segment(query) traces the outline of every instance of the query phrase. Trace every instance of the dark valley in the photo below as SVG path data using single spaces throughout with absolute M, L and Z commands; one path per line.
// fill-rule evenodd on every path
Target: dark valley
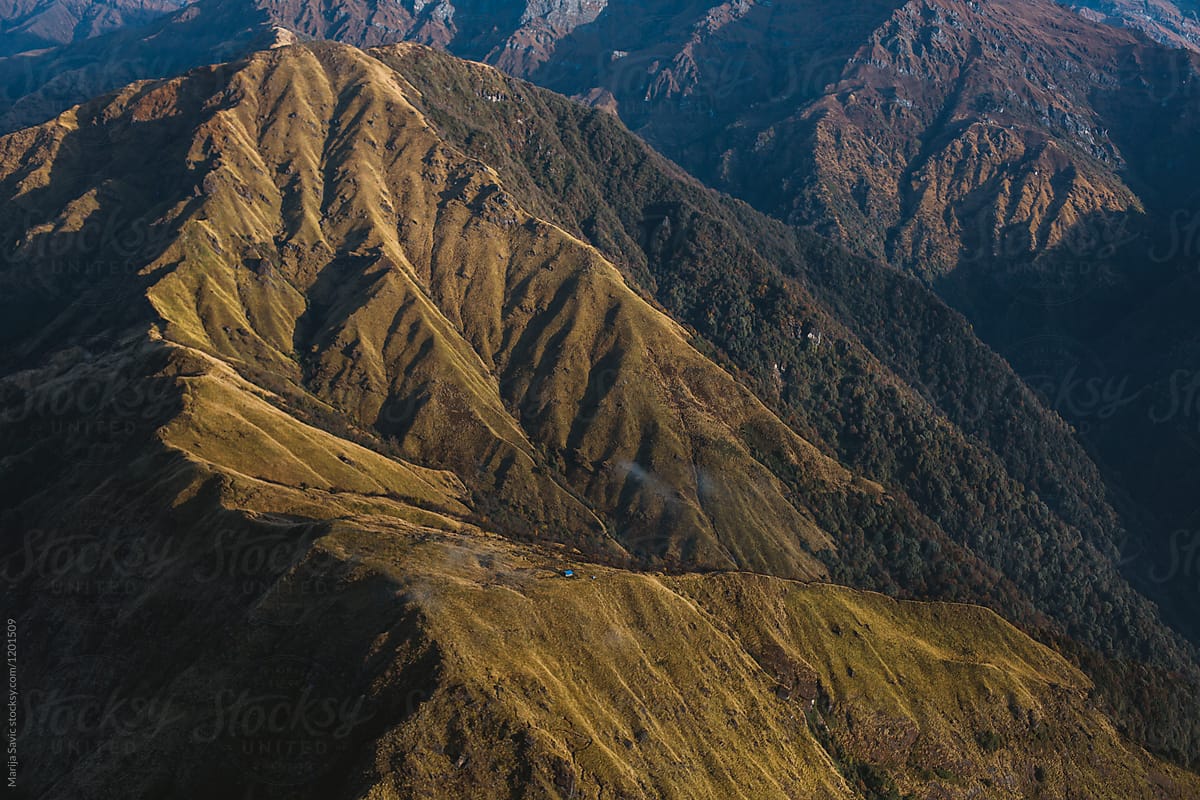
M 188 5 L 0 7 L 0 460 L 0 551 L 5 607 L 20 633 L 20 792 L 29 797 L 1147 797 L 1200 797 L 1200 642 L 1195 525 L 1195 268 L 1197 67 L 1189 9 L 1109 3 L 1076 10 L 1048 2 L 708 3 L 266 3 L 204 0 Z

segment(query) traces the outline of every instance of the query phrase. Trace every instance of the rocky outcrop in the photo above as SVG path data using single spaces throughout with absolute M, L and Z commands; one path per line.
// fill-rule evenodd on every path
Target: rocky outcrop
M 1196 50 L 1200 49 L 1200 6 L 1193 0 L 1151 0 L 1144 2 L 1129 0 L 1077 0 L 1071 5 L 1085 17 L 1110 24 L 1126 26 L 1170 46 Z

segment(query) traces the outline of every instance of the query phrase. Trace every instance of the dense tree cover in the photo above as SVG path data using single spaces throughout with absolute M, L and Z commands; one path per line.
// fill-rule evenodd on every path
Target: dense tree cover
M 911 279 L 758 215 L 743 204 L 710 193 L 637 142 L 614 120 L 478 66 L 467 70 L 426 51 L 402 50 L 380 53 L 423 92 L 423 110 L 448 138 L 497 169 L 524 206 L 592 242 L 625 270 L 631 283 L 696 332 L 696 344 L 757 391 L 795 430 L 894 495 L 891 505 L 853 508 L 828 500 L 819 523 L 838 534 L 838 580 L 902 595 L 962 599 L 986 603 L 1029 628 L 1078 640 L 1095 652 L 1179 671 L 1196 679 L 1192 651 L 1158 619 L 1156 609 L 1126 583 L 1115 566 L 1117 544 L 1127 536 L 1099 473 L 1067 424 L 1046 408 L 997 355 L 981 344 L 963 318 Z M 1143 704 L 1117 703 L 1150 745 L 1194 759 L 1200 752 L 1196 731 L 1180 732 L 1177 747 L 1151 738 Z M 1124 683 L 1095 669 L 1107 698 L 1128 697 Z M 1171 713 L 1195 718 L 1195 705 L 1182 705 Z M 794 476 L 793 491 L 807 492 L 804 476 Z M 1146 692 L 1158 691 L 1149 680 L 1140 681 Z

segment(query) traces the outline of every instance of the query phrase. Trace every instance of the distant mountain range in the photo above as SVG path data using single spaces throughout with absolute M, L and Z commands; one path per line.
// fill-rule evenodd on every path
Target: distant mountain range
M 773 216 L 835 238 L 856 251 L 910 272 L 969 317 L 979 334 L 1040 390 L 1046 403 L 1080 430 L 1134 528 L 1145 531 L 1149 544 L 1134 546 L 1129 567 L 1195 638 L 1193 609 L 1200 600 L 1193 570 L 1179 570 L 1180 551 L 1200 540 L 1192 488 L 1200 475 L 1191 395 L 1200 339 L 1186 309 L 1200 300 L 1195 220 L 1200 219 L 1200 167 L 1188 142 L 1200 126 L 1199 61 L 1192 51 L 1164 49 L 1134 33 L 1073 16 L 1051 2 L 1006 3 L 861 4 L 826 17 L 827 27 L 804 25 L 817 14 L 803 3 L 739 7 L 739 15 L 680 26 L 640 43 L 615 23 L 590 25 L 565 40 L 533 79 L 614 111 L 650 142 L 709 184 L 733 193 Z M 638 31 L 659 31 L 650 8 Z M 616 46 L 623 48 L 617 59 L 588 58 Z
M 1108 712 L 1167 752 L 1187 753 L 1196 734 L 1185 694 L 1190 655 L 1116 572 L 1116 522 L 1090 464 L 1068 431 L 920 285 L 714 195 L 649 150 L 610 118 L 479 66 L 411 46 L 363 52 L 341 45 L 282 48 L 168 81 L 138 84 L 0 140 L 0 194 L 4 215 L 3 401 L 6 597 L 26 609 L 25 626 L 57 630 L 25 660 L 39 692 L 83 686 L 107 696 L 172 698 L 170 716 L 120 718 L 123 760 L 104 759 L 103 740 L 36 790 L 72 794 L 121 784 L 142 793 L 202 795 L 310 778 L 302 793 L 390 786 L 397 796 L 456 796 L 472 787 L 623 787 L 628 796 L 704 794 L 753 785 L 758 796 L 881 796 L 965 784 L 1104 797 L 1191 797 L 1196 779 L 1125 743 L 1088 698 L 1092 681 L 984 610 L 911 605 L 837 588 L 802 588 L 767 575 L 991 604 L 1050 642 L 1079 642 L 1104 670 L 1153 651 L 1138 683 L 1100 686 Z M 202 700 L 222 685 L 255 688 L 304 683 L 360 710 L 341 739 L 327 721 L 256 733 L 209 711 Z M 95 565 L 23 555 L 17 530 L 101 541 L 115 555 Z M 1180 711 L 1150 720 L 1118 706 L 1134 686 Z M 327 745 L 299 763 L 257 750 L 299 737 Z M 160 652 L 117 670 L 109 660 L 145 636 L 159 637 Z M 539 660 L 556 665 L 556 708 L 538 711 Z M 36 727 L 23 741 L 27 758 L 49 756 L 62 736 Z M 900 322 L 930 344 L 878 344 Z M 266 541 L 289 543 L 284 560 L 245 560 Z M 674 579 L 627 571 L 648 568 L 722 572 Z M 746 724 L 773 743 L 751 749 Z M 962 383 L 933 378 L 963 369 Z
M 0 6 L 0 57 L 65 45 L 123 28 L 140 26 L 185 4 L 174 0 L 135 0 L 111 2 L 94 2 L 87 0 L 5 0 Z
M 324 682 L 339 702 L 368 701 L 377 712 L 321 761 L 310 796 L 505 796 L 699 796 L 1196 797 L 1200 750 L 1196 481 L 1200 183 L 1200 55 L 1191 50 L 1195 9 L 1113 2 L 1076 12 L 1047 0 L 814 2 L 314 3 L 201 0 L 186 6 L 0 5 L 0 391 L 0 556 L 26 628 L 57 632 L 27 656 L 39 689 L 92 686 L 105 696 L 187 698 L 159 731 L 134 723 L 129 767 L 91 743 L 75 768 L 35 784 L 40 797 L 106 791 L 134 773 L 147 797 L 245 792 L 245 764 L 219 767 L 234 730 L 189 751 L 189 736 L 211 720 L 199 700 L 221 683 L 252 688 L 263 656 L 283 650 L 282 680 Z M 30 554 L 75 536 L 116 548 L 102 566 L 50 570 Z M 223 571 L 227 557 L 284 541 L 284 559 Z M 146 634 L 163 645 L 127 669 L 115 663 Z M 126 566 L 131 553 L 167 553 L 160 572 Z M 60 742 L 35 732 L 25 746 L 47 757 Z M 153 765 L 188 751 L 175 775 Z

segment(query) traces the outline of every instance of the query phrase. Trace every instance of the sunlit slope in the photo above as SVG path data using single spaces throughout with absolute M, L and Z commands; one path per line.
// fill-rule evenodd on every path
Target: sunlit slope
M 286 398 L 254 385 L 211 355 L 157 338 L 132 337 L 63 350 L 47 364 L 0 381 L 3 500 L 5 598 L 27 630 L 54 629 L 54 638 L 30 637 L 28 690 L 37 698 L 54 691 L 108 698 L 116 714 L 64 769 L 51 754 L 73 739 L 34 713 L 23 738 L 31 797 L 138 795 L 203 797 L 254 792 L 270 797 L 469 798 L 478 797 L 873 798 L 896 792 L 953 797 L 1191 798 L 1200 790 L 1196 780 L 1123 740 L 1092 702 L 1090 680 L 985 608 L 898 602 L 881 595 L 744 573 L 670 576 L 591 565 L 568 547 L 519 545 L 473 526 L 465 517 L 472 498 L 455 475 L 414 466 L 309 425 L 286 413 Z M 296 663 L 318 677 L 319 699 L 344 710 L 330 723 L 321 714 L 292 716 L 267 739 L 311 748 L 299 759 L 274 751 L 247 754 L 242 722 L 260 709 L 263 674 L 295 681 Z M 100 383 L 109 387 L 108 424 L 98 427 L 81 411 Z M 279 707 L 304 710 L 302 688 L 288 684 L 263 695 Z M 50 546 L 51 568 L 20 553 L 22 542 Z M 103 542 L 104 559 L 67 558 L 62 546 L 93 548 Z M 88 586 L 113 586 L 95 602 Z M 34 539 L 12 536 L 40 525 Z
M 76 337 L 155 326 L 157 335 L 228 364 L 247 382 L 275 395 L 287 413 L 341 435 L 347 425 L 404 461 L 453 472 L 470 492 L 470 518 L 513 537 L 561 541 L 609 556 L 698 567 L 741 568 L 798 578 L 826 576 L 890 591 L 985 601 L 1028 626 L 1077 627 L 1093 646 L 1152 646 L 1172 657 L 1151 610 L 1124 586 L 1108 558 L 1113 517 L 1077 446 L 1059 451 L 1068 434 L 950 314 L 906 285 L 881 286 L 880 271 L 718 200 L 664 163 L 608 118 L 504 81 L 495 73 L 411 46 L 365 54 L 343 45 L 286 47 L 168 81 L 138 84 L 0 140 L 0 196 L 14 212 L 0 219 L 0 240 L 8 243 L 0 333 L 16 365 L 35 362 Z M 883 364 L 848 325 L 885 299 L 932 330 L 955 329 L 937 368 L 894 353 Z M 465 153 L 474 136 L 462 116 L 476 112 L 484 145 L 497 125 L 533 130 L 493 167 Z M 1040 581 L 1047 569 L 1099 576 L 1096 586 Z M 1122 620 L 1098 619 L 1098 596 L 1118 592 Z M 910 341 L 873 331 L 871 347 L 919 347 L 924 330 Z M 704 330 L 685 329 L 640 296 L 652 288 L 677 317 Z M 801 342 L 805 324 L 829 335 L 824 348 Z M 604 198 L 588 221 L 581 199 Z M 539 167 L 533 140 L 549 143 Z M 416 106 L 437 107 L 438 124 Z M 587 229 L 604 253 L 583 241 Z
M 565 559 L 469 537 L 433 537 L 414 547 L 398 537 L 392 553 L 377 547 L 378 536 L 344 526 L 316 546 L 386 574 L 425 621 L 425 633 L 441 655 L 440 684 L 405 723 L 381 734 L 369 775 L 378 783 L 370 797 L 497 797 L 524 783 L 538 797 L 792 798 L 886 796 L 888 791 L 950 797 L 1186 797 L 1197 790 L 1194 776 L 1164 766 L 1121 740 L 1109 722 L 1088 701 L 1090 682 L 1067 663 L 983 608 L 895 602 L 884 596 L 742 574 L 665 578 L 576 565 L 577 579 L 562 578 Z
M 825 574 L 814 553 L 833 546 L 792 488 L 798 477 L 837 494 L 879 495 L 790 431 L 747 391 L 693 348 L 685 331 L 630 290 L 614 267 L 590 246 L 519 209 L 492 170 L 444 145 L 407 100 L 401 76 L 347 46 L 283 49 L 165 83 L 141 85 L 3 141 L 7 169 L 0 176 L 16 207 L 29 207 L 21 236 L 37 280 L 60 282 L 54 262 L 37 254 L 100 218 L 135 219 L 160 237 L 134 255 L 145 260 L 117 278 L 130 322 L 155 319 L 164 339 L 226 361 L 251 382 L 330 407 L 395 444 L 397 456 L 454 472 L 477 494 L 474 511 L 516 535 L 586 543 L 589 548 L 671 556 L 702 565 L 744 567 L 801 577 Z M 48 305 L 23 309 L 35 330 L 108 328 L 119 318 L 106 307 Z M 212 447 L 223 421 L 197 418 L 208 429 L 199 448 Z
M 1010 798 L 1192 798 L 1200 789 L 1197 779 L 1124 742 L 1090 700 L 1087 678 L 986 609 L 970 606 L 897 602 L 881 595 L 739 573 L 668 577 L 579 563 L 565 548 L 522 546 L 474 528 L 421 527 L 384 511 L 313 526 L 294 516 L 296 491 L 270 483 L 253 496 L 254 511 L 238 508 L 238 494 L 208 490 L 193 465 L 148 474 L 133 467 L 114 471 L 103 504 L 93 496 L 74 499 L 46 520 L 74 521 L 80 534 L 111 536 L 117 549 L 170 555 L 122 606 L 36 604 L 24 621 L 56 625 L 59 642 L 84 654 L 31 673 L 30 690 L 59 686 L 146 709 L 146 718 L 121 716 L 116 738 L 62 767 L 45 769 L 63 734 L 34 725 L 25 740 L 32 796 L 255 796 L 299 798 L 869 798 L 907 796 Z M 268 707 L 285 710 L 260 742 L 298 749 L 256 751 L 249 721 Z M 31 571 L 5 587 L 11 597 L 46 592 L 56 584 Z M 119 648 L 153 634 L 163 647 L 133 656 Z M 109 561 L 88 578 L 119 577 L 119 561 Z M 265 545 L 275 559 L 245 569 Z M 38 665 L 46 655 L 34 647 L 29 660 Z
M 828 565 L 856 574 L 845 552 L 864 539 L 952 553 L 932 575 L 950 590 L 1013 598 L 1013 612 L 1038 617 L 1013 584 L 964 554 L 899 491 L 886 491 L 818 451 L 709 356 L 712 348 L 638 294 L 602 252 L 525 208 L 495 171 L 444 141 L 416 107 L 402 74 L 347 46 L 291 47 L 162 83 L 140 84 L 0 141 L 1 238 L 6 259 L 0 271 L 0 558 L 9 577 L 2 592 L 29 635 L 27 690 L 98 693 L 138 712 L 104 736 L 89 735 L 67 767 L 28 775 L 35 796 L 456 798 L 887 797 L 894 792 L 953 797 L 1195 797 L 1195 781 L 1120 739 L 1089 697 L 1087 678 L 990 612 L 971 606 L 901 604 L 885 597 L 784 579 L 825 579 Z M 314 686 L 354 718 L 294 717 L 247 743 L 239 714 L 270 697 L 295 706 Z M 104 545 L 108 558 L 45 570 L 23 559 L 46 536 Z M 21 739 L 29 763 L 58 765 L 63 734 L 37 718 Z M 724 574 L 667 575 L 641 570 L 658 559 Z M 226 708 L 227 691 L 251 704 Z
M 416 523 L 457 530 L 469 514 L 470 493 L 454 474 L 408 463 L 305 423 L 284 411 L 283 398 L 245 381 L 226 365 L 206 355 L 155 339 L 106 343 L 106 349 L 78 347 L 61 352 L 50 364 L 6 377 L 0 384 L 0 420 L 10 481 L 4 495 L 5 505 L 19 515 L 12 521 L 17 528 L 54 530 L 54 519 L 21 521 L 21 507 L 50 492 L 59 481 L 74 488 L 118 471 L 128 463 L 140 469 L 155 461 L 170 465 L 152 468 L 169 485 L 174 474 L 195 485 L 217 477 L 222 506 L 320 520 L 365 513 L 385 514 Z M 166 505 L 177 505 L 178 498 L 165 497 Z M 98 488 L 88 494 L 103 497 L 105 490 Z

